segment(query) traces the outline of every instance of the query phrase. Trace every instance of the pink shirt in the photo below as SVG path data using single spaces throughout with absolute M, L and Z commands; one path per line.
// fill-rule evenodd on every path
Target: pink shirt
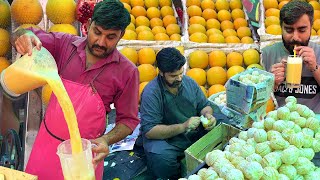
M 68 34 L 58 33 L 46 33 L 45 31 L 39 30 L 31 29 L 39 38 L 41 41 L 43 46 L 51 52 L 57 63 L 59 73 L 62 77 L 62 78 L 83 84 L 89 84 L 98 73 L 104 68 L 104 69 L 94 81 L 94 86 L 101 97 L 104 103 L 105 108 L 107 112 L 111 112 L 110 104 L 114 103 L 116 110 L 116 123 L 120 123 L 125 125 L 134 130 L 140 121 L 138 118 L 138 102 L 139 80 L 139 74 L 136 66 L 126 58 L 116 49 L 106 58 L 99 61 L 86 70 L 86 56 L 85 51 L 86 41 L 86 37 L 73 36 Z M 66 63 L 74 50 L 77 52 L 73 55 L 69 63 Z

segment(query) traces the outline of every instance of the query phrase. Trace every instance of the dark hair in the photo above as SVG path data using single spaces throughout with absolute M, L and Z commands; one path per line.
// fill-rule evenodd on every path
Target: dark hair
M 312 26 L 313 22 L 314 10 L 312 5 L 304 1 L 300 0 L 293 0 L 284 5 L 280 11 L 280 24 L 282 25 L 284 21 L 284 23 L 290 25 L 294 24 L 299 18 L 305 14 L 307 14 L 309 18 L 311 24 Z
M 164 73 L 167 72 L 173 72 L 181 69 L 181 68 L 185 63 L 186 62 L 185 58 L 180 52 L 180 51 L 175 48 L 164 48 L 158 52 L 156 57 L 157 63 L 157 65 L 160 71 Z
M 124 31 L 131 21 L 130 13 L 128 11 L 124 6 L 119 0 L 103 0 L 95 5 L 93 14 L 92 18 L 92 22 L 94 21 L 96 25 L 102 26 L 103 29 L 119 29 L 123 31 Z

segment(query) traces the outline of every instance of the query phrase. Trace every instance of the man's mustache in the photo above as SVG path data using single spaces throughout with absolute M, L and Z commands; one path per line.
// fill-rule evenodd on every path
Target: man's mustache
M 108 50 L 106 48 L 95 44 L 91 47 L 94 48 L 98 48 L 105 51 Z

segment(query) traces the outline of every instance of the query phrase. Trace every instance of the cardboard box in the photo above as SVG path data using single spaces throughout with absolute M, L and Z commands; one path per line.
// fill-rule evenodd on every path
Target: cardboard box
M 33 175 L 29 174 L 23 172 L 8 168 L 0 166 L 0 174 L 3 174 L 5 178 L 3 179 L 6 180 L 38 180 L 38 177 Z
M 266 71 L 255 68 L 251 68 L 234 76 L 226 83 L 227 95 L 227 106 L 234 110 L 242 113 L 249 114 L 263 105 L 269 100 L 270 96 L 273 91 L 274 81 L 274 75 Z M 257 71 L 261 74 L 265 74 L 268 78 L 263 82 L 254 85 L 250 85 L 242 83 L 243 82 L 238 81 L 239 76 L 247 74 L 252 73 L 252 71 Z
M 223 149 L 224 145 L 228 142 L 231 137 L 233 137 L 241 131 L 239 129 L 232 126 L 224 123 L 220 123 L 214 128 L 209 132 L 185 150 L 185 157 L 186 161 L 187 173 L 188 174 L 192 171 L 198 166 L 205 161 L 205 157 L 207 153 L 215 149 Z

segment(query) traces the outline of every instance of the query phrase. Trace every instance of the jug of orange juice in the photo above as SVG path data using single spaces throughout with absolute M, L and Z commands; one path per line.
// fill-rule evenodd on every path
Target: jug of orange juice
M 39 50 L 34 47 L 32 51 L 32 55 L 30 56 L 26 54 L 18 59 L 1 73 L 0 81 L 3 88 L 9 95 L 14 96 L 19 96 L 19 95 L 27 92 L 42 86 L 46 84 L 46 77 L 53 73 L 58 73 L 57 66 L 55 61 L 53 57 L 48 50 L 43 47 Z

